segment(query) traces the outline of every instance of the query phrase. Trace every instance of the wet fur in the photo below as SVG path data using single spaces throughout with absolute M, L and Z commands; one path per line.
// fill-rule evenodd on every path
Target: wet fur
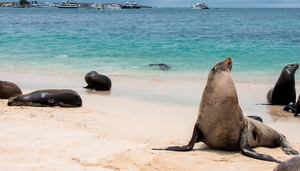
M 285 66 L 282 71 L 274 87 L 269 90 L 266 97 L 268 102 L 269 103 L 273 105 L 287 105 L 291 102 L 295 103 L 296 99 L 295 80 L 295 73 L 299 66 L 299 64 L 290 64 L 286 66 Z
M 99 90 L 104 91 L 109 91 L 111 89 L 112 85 L 110 78 L 104 75 L 99 74 L 95 71 L 91 71 L 85 75 L 85 80 L 88 85 L 85 87 L 83 88 L 87 88 L 95 91 Z
M 23 95 L 15 95 L 9 98 L 8 101 L 8 105 L 11 106 L 25 106 L 44 107 L 48 106 L 52 107 L 56 106 L 65 107 L 78 107 L 82 106 L 82 102 L 81 98 L 78 93 L 72 90 L 64 89 L 57 90 L 51 89 L 47 90 L 41 90 L 35 91 L 31 93 Z

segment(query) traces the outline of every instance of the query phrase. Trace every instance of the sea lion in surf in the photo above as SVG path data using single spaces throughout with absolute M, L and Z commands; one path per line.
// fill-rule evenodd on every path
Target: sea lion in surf
M 0 99 L 7 99 L 12 96 L 16 94 L 22 94 L 22 92 L 20 88 L 15 83 L 4 81 L 0 81 Z
M 284 67 L 274 87 L 269 90 L 266 97 L 269 104 L 276 105 L 287 105 L 291 102 L 295 103 L 296 99 L 295 80 L 295 76 L 294 78 L 295 73 L 299 66 L 299 64 L 289 64 Z
M 112 84 L 110 78 L 104 75 L 99 74 L 95 71 L 91 71 L 85 75 L 85 80 L 88 85 L 85 87 L 83 88 L 88 88 L 94 91 L 100 90 L 103 91 L 107 91 L 111 89 Z
M 212 148 L 224 150 L 229 150 L 233 151 L 237 150 L 241 150 L 244 155 L 258 159 L 277 162 L 282 162 L 269 155 L 264 154 L 260 154 L 253 150 L 252 147 L 264 146 L 269 147 L 280 146 L 286 154 L 298 155 L 299 154 L 289 143 L 284 136 L 273 129 L 256 120 L 244 116 L 239 104 L 236 88 L 230 73 L 232 66 L 232 60 L 229 56 L 227 59 L 215 65 L 211 70 L 208 77 L 206 86 L 203 93 L 198 113 L 198 117 L 196 121 L 190 142 L 184 146 L 175 146 L 164 148 L 153 148 L 153 150 L 189 151 L 193 149 L 195 143 L 202 142 Z
M 294 114 L 294 116 L 298 116 L 298 115 L 300 112 L 300 96 L 299 94 L 297 102 L 295 103 L 292 102 L 286 106 L 283 110 L 287 111 L 291 110 Z
M 275 167 L 273 171 L 299 171 L 300 169 L 300 156 L 296 156 L 294 157 L 289 159 L 279 164 Z
M 171 67 L 165 64 L 161 63 L 159 64 L 149 64 L 149 66 L 159 66 L 160 68 L 161 69 L 165 71 L 170 69 Z
M 66 89 L 56 89 L 58 90 L 52 89 L 48 89 L 50 90 L 41 90 L 35 91 L 31 93 L 23 95 L 17 95 L 11 96 L 8 100 L 8 106 L 27 106 L 44 107 L 48 106 L 53 107 L 53 106 L 68 107 L 78 107 L 82 106 L 82 102 L 81 98 L 78 93 L 72 90 Z

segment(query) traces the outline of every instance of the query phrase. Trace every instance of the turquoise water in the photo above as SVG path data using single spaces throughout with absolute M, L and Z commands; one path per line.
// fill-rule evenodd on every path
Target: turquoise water
M 209 71 L 217 62 L 222 61 L 229 56 L 233 58 L 233 76 L 236 82 L 243 84 L 274 84 L 283 67 L 287 64 L 300 62 L 300 9 L 224 9 L 220 12 L 216 9 L 202 10 L 191 10 L 187 8 L 167 8 L 132 10 L 110 11 L 101 11 L 89 9 L 77 9 L 69 10 L 52 8 L 54 9 L 26 8 L 22 9 L 6 8 L 0 8 L 1 23 L 0 28 L 0 70 L 6 71 L 56 73 L 83 75 L 91 70 L 95 70 L 102 74 L 120 76 L 130 76 L 144 78 L 157 78 L 162 80 L 191 81 L 205 80 Z M 152 63 L 165 63 L 172 67 L 170 71 L 163 71 L 156 67 L 148 67 Z M 300 79 L 296 73 L 296 80 Z

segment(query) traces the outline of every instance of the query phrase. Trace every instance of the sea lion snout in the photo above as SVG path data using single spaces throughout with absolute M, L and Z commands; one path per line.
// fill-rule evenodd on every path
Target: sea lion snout
M 232 62 L 232 58 L 230 57 L 228 57 L 222 62 L 217 63 L 213 69 L 211 70 L 217 71 L 217 70 L 221 71 L 225 71 L 227 70 L 231 71 L 233 63 Z
M 299 64 L 297 63 L 293 65 L 295 66 L 293 67 L 295 72 L 299 67 Z
M 15 96 L 11 96 L 8 100 L 8 101 L 7 105 L 10 106 L 11 106 L 14 101 L 14 99 L 17 99 L 18 97 L 16 94 Z

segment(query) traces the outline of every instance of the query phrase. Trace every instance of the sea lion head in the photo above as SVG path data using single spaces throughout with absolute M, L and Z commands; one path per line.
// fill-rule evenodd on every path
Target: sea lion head
M 211 72 L 215 72 L 213 73 L 225 71 L 226 73 L 226 71 L 229 72 L 231 71 L 233 63 L 232 64 L 232 59 L 233 58 L 229 57 L 227 58 L 222 62 L 217 63 L 212 69 Z
M 15 96 L 11 96 L 8 100 L 8 101 L 7 105 L 10 106 L 16 101 L 18 101 L 19 95 L 13 95 Z
M 298 68 L 299 68 L 299 64 L 297 63 L 295 64 L 289 64 L 284 67 L 283 71 L 287 71 L 289 73 L 295 73 Z

